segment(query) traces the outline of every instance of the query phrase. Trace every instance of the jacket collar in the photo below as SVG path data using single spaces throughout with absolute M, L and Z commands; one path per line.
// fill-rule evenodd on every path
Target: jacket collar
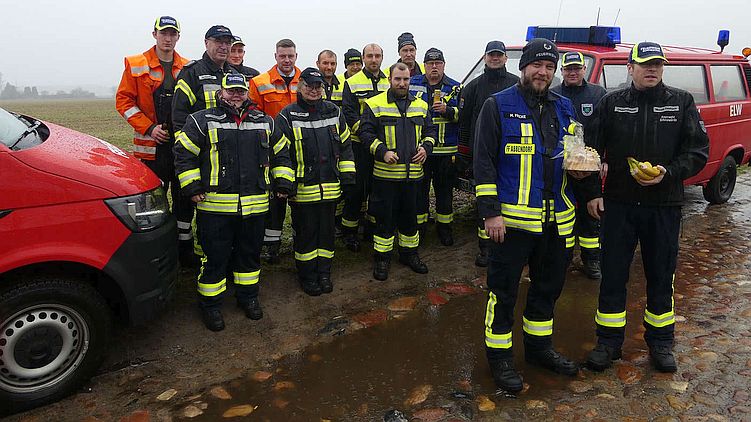
M 229 72 L 230 71 L 230 67 L 229 62 L 225 61 L 223 67 L 218 67 L 211 59 L 208 55 L 207 52 L 204 52 L 201 60 L 205 61 L 206 66 L 213 72 L 217 72 L 221 71 L 225 73 Z
M 275 65 L 267 72 L 270 76 L 270 80 L 273 84 L 273 82 L 283 82 L 284 80 L 280 73 L 279 73 L 278 69 L 276 65 Z M 301 70 L 295 65 L 294 70 L 295 70 L 291 84 L 296 84 L 299 80 L 301 74 Z
M 655 87 L 644 90 L 640 90 L 636 89 L 632 82 L 630 87 L 627 92 L 627 100 L 638 100 L 644 98 L 648 101 L 660 98 L 663 99 L 668 99 L 672 97 L 672 93 L 668 90 L 666 85 L 661 81 Z
M 144 53 L 144 55 L 147 59 L 149 67 L 152 68 L 161 67 L 161 63 L 158 56 L 156 52 L 156 46 L 155 45 Z M 181 57 L 177 52 L 178 51 L 173 51 L 173 69 L 181 69 L 186 60 Z
M 387 102 L 390 103 L 394 103 L 398 100 L 394 96 L 393 91 L 390 87 L 387 91 Z M 415 98 L 408 90 L 408 93 L 406 99 L 409 103 L 414 102 Z
M 362 71 L 365 76 L 369 79 L 378 79 L 386 78 L 386 77 L 382 70 L 379 69 L 379 72 L 376 78 L 376 75 L 371 74 L 369 71 L 364 68 L 363 67 Z

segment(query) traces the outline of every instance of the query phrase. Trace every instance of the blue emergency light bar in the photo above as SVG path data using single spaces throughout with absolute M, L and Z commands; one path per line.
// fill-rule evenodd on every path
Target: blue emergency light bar
M 600 26 L 592 26 L 587 28 L 575 27 L 555 27 L 529 26 L 526 38 L 527 42 L 533 38 L 546 38 L 558 43 L 564 43 L 583 44 L 612 47 L 621 42 L 621 38 L 620 27 Z

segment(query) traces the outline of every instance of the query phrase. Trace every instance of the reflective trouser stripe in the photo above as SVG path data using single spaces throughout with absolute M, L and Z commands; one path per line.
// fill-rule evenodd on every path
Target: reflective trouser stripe
M 596 238 L 580 237 L 582 236 L 578 237 L 578 242 L 580 246 L 580 247 L 588 249 L 595 249 L 599 248 L 599 238 L 595 237 Z
M 186 230 L 191 228 L 191 222 L 177 221 L 177 226 L 179 230 Z
M 295 252 L 295 259 L 299 261 L 304 261 L 302 262 L 310 261 L 316 258 L 333 259 L 334 255 L 334 251 L 325 249 L 317 249 L 307 253 L 301 253 Z
M 264 236 L 264 242 L 272 242 L 279 241 L 281 240 L 282 232 L 283 231 L 279 230 L 265 229 Z
M 625 327 L 626 323 L 626 313 L 625 311 L 618 313 L 601 313 L 598 308 L 595 318 L 595 322 L 599 325 L 603 326 L 608 327 L 618 328 Z
M 212 297 L 218 295 L 226 290 L 226 278 L 216 283 L 204 283 L 198 282 L 198 293 L 203 296 Z
M 393 250 L 394 236 L 388 238 L 384 238 L 374 235 L 373 240 L 374 250 L 377 252 L 387 253 Z
M 453 222 L 453 213 L 449 214 L 444 214 L 436 213 L 436 222 L 444 224 L 448 224 L 452 222 Z
M 492 326 L 494 319 L 494 308 L 497 303 L 497 298 L 493 292 L 489 292 L 486 309 L 485 326 L 485 343 L 488 348 L 501 349 L 508 349 L 512 347 L 512 335 L 511 331 L 500 334 L 496 334 L 492 332 Z
M 399 233 L 399 246 L 405 248 L 417 248 L 419 245 L 419 231 L 414 234 L 415 235 L 410 236 Z
M 651 326 L 658 328 L 665 327 L 671 325 L 675 323 L 675 316 L 674 311 L 670 311 L 666 313 L 658 315 L 650 312 L 650 311 L 645 309 L 644 321 Z
M 237 272 L 233 272 L 234 279 L 234 283 L 238 285 L 250 285 L 257 284 L 259 280 L 260 276 L 260 270 L 244 273 Z
M 428 213 L 423 213 L 421 214 L 417 214 L 417 224 L 422 224 L 427 223 L 428 219 Z
M 349 220 L 343 217 L 342 220 L 342 226 L 349 228 L 357 228 L 358 226 L 358 221 L 356 220 Z
M 548 336 L 552 335 L 553 331 L 553 320 L 543 321 L 531 321 L 524 317 L 523 320 L 523 329 L 525 333 L 536 336 Z
M 481 239 L 487 240 L 490 239 L 485 230 L 485 229 L 478 228 L 478 237 Z
M 575 239 L 572 235 L 571 237 L 567 237 L 565 240 L 566 244 L 565 247 L 568 249 L 573 248 L 575 245 Z

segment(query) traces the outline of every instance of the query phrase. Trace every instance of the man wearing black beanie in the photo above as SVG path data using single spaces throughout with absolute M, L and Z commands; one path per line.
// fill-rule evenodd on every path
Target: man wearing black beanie
M 489 292 L 485 320 L 485 336 L 486 352 L 492 374 L 498 387 L 510 392 L 519 392 L 524 385 L 513 364 L 512 335 L 514 310 L 522 270 L 528 263 L 531 282 L 523 317 L 525 361 L 565 375 L 574 376 L 578 373 L 577 365 L 554 350 L 552 343 L 554 307 L 562 289 L 573 246 L 572 232 L 575 214 L 575 200 L 570 187 L 571 183 L 562 165 L 562 140 L 576 114 L 569 100 L 548 90 L 556 69 L 559 53 L 554 43 L 546 39 L 532 39 L 524 48 L 520 63 L 522 78 L 518 84 L 493 95 L 484 102 L 478 117 L 474 148 L 474 172 L 478 212 L 483 219 L 486 232 L 491 239 L 487 278 Z

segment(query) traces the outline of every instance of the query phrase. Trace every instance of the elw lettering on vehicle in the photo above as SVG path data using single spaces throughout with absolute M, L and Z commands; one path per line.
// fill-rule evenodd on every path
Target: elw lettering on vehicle
M 741 116 L 742 112 L 742 108 L 743 104 L 731 104 L 730 107 L 730 117 L 734 117 Z

